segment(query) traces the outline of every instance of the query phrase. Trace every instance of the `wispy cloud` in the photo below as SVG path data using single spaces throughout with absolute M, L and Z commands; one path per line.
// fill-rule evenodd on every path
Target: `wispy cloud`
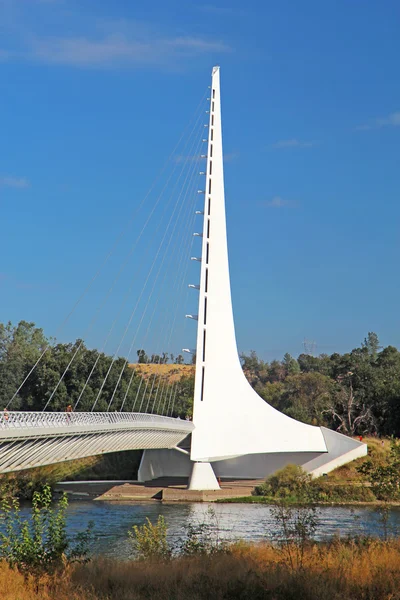
M 11 9 L 7 11 L 8 19 L 2 30 L 3 35 L 0 50 L 0 61 L 23 60 L 53 65 L 61 65 L 82 68 L 135 68 L 153 66 L 176 68 L 186 64 L 194 58 L 209 54 L 216 60 L 220 55 L 231 51 L 231 47 L 222 39 L 184 32 L 178 34 L 172 30 L 158 27 L 156 23 L 148 23 L 125 19 L 115 20 L 89 19 L 70 10 L 66 13 L 56 7 L 52 7 L 52 20 L 60 12 L 60 25 L 51 29 L 51 35 L 38 30 L 37 21 L 29 18 L 30 12 L 22 11 L 19 20 Z M 61 0 L 35 0 L 33 4 L 63 4 Z M 4 5 L 10 7 L 9 0 L 0 0 L 0 6 Z M 28 6 L 28 2 L 23 1 L 19 7 Z
M 364 124 L 360 125 L 355 128 L 358 131 L 365 131 L 378 128 L 385 127 L 393 127 L 400 126 L 400 111 L 392 113 L 385 117 L 380 117 L 375 119 L 369 123 Z
M 196 37 L 185 37 L 163 38 L 145 37 L 129 38 L 123 34 L 116 33 L 107 36 L 102 39 L 91 39 L 87 37 L 42 39 L 32 41 L 30 57 L 34 60 L 49 64 L 55 64 L 79 67 L 103 67 L 123 66 L 136 67 L 152 65 L 165 65 L 179 59 L 185 59 L 202 54 L 217 52 L 227 52 L 231 49 L 222 42 Z
M 280 140 L 273 144 L 272 148 L 278 149 L 291 148 L 307 148 L 312 147 L 318 145 L 318 142 L 314 141 L 303 141 L 296 138 L 292 138 L 285 140 Z
M 297 206 L 297 202 L 291 200 L 283 199 L 283 198 L 279 196 L 275 196 L 270 200 L 261 202 L 264 207 L 274 208 L 295 207 Z
M 4 187 L 19 188 L 21 189 L 30 187 L 30 183 L 25 177 L 3 176 L 0 175 L 0 187 Z

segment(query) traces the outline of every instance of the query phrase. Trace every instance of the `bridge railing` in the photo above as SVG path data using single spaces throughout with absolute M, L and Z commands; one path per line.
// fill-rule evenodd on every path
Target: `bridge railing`
M 0 413 L 0 429 L 48 428 L 84 425 L 103 425 L 126 424 L 152 423 L 160 425 L 173 423 L 177 425 L 181 424 L 182 429 L 187 425 L 186 421 L 170 417 L 158 415 L 142 413 L 102 412 L 75 412 L 77 413 L 12 411 Z

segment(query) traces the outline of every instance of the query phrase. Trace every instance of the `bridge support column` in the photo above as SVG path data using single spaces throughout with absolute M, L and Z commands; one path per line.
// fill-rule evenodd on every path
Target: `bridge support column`
M 219 490 L 220 488 L 212 466 L 209 462 L 193 462 L 192 472 L 189 480 L 188 489 L 191 490 Z

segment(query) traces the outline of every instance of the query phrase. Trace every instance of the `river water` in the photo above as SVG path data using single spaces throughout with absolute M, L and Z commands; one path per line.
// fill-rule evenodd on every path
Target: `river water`
M 101 554 L 121 559 L 130 557 L 132 553 L 127 532 L 134 525 L 142 525 L 147 517 L 155 523 L 159 515 L 163 515 L 168 526 L 169 541 L 176 547 L 185 536 L 185 526 L 208 523 L 211 528 L 218 529 L 220 538 L 228 540 L 240 539 L 257 542 L 268 539 L 279 531 L 272 516 L 270 506 L 255 504 L 231 504 L 185 503 L 169 504 L 156 502 L 130 503 L 94 501 L 72 501 L 67 510 L 68 532 L 72 534 L 84 529 L 91 520 L 95 522 L 95 539 L 93 551 L 97 554 Z M 323 506 L 318 509 L 319 521 L 316 535 L 317 539 L 329 538 L 334 535 L 365 534 L 376 536 L 384 535 L 379 510 L 367 507 L 333 507 Z M 389 526 L 392 533 L 400 533 L 400 508 L 392 508 L 389 519 Z M 30 511 L 28 507 L 22 507 L 22 513 L 28 515 Z

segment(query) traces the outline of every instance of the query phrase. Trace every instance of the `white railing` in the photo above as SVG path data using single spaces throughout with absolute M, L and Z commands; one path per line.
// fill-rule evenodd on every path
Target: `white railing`
M 159 426 L 166 425 L 170 428 L 172 424 L 180 429 L 185 429 L 189 430 L 193 429 L 193 425 L 189 421 L 159 415 L 140 413 L 114 412 L 77 412 L 73 413 L 49 412 L 7 411 L 0 413 L 0 429 L 49 428 L 71 426 L 79 426 L 96 425 L 100 426 L 109 425 L 124 425 L 144 423 L 152 423 Z

